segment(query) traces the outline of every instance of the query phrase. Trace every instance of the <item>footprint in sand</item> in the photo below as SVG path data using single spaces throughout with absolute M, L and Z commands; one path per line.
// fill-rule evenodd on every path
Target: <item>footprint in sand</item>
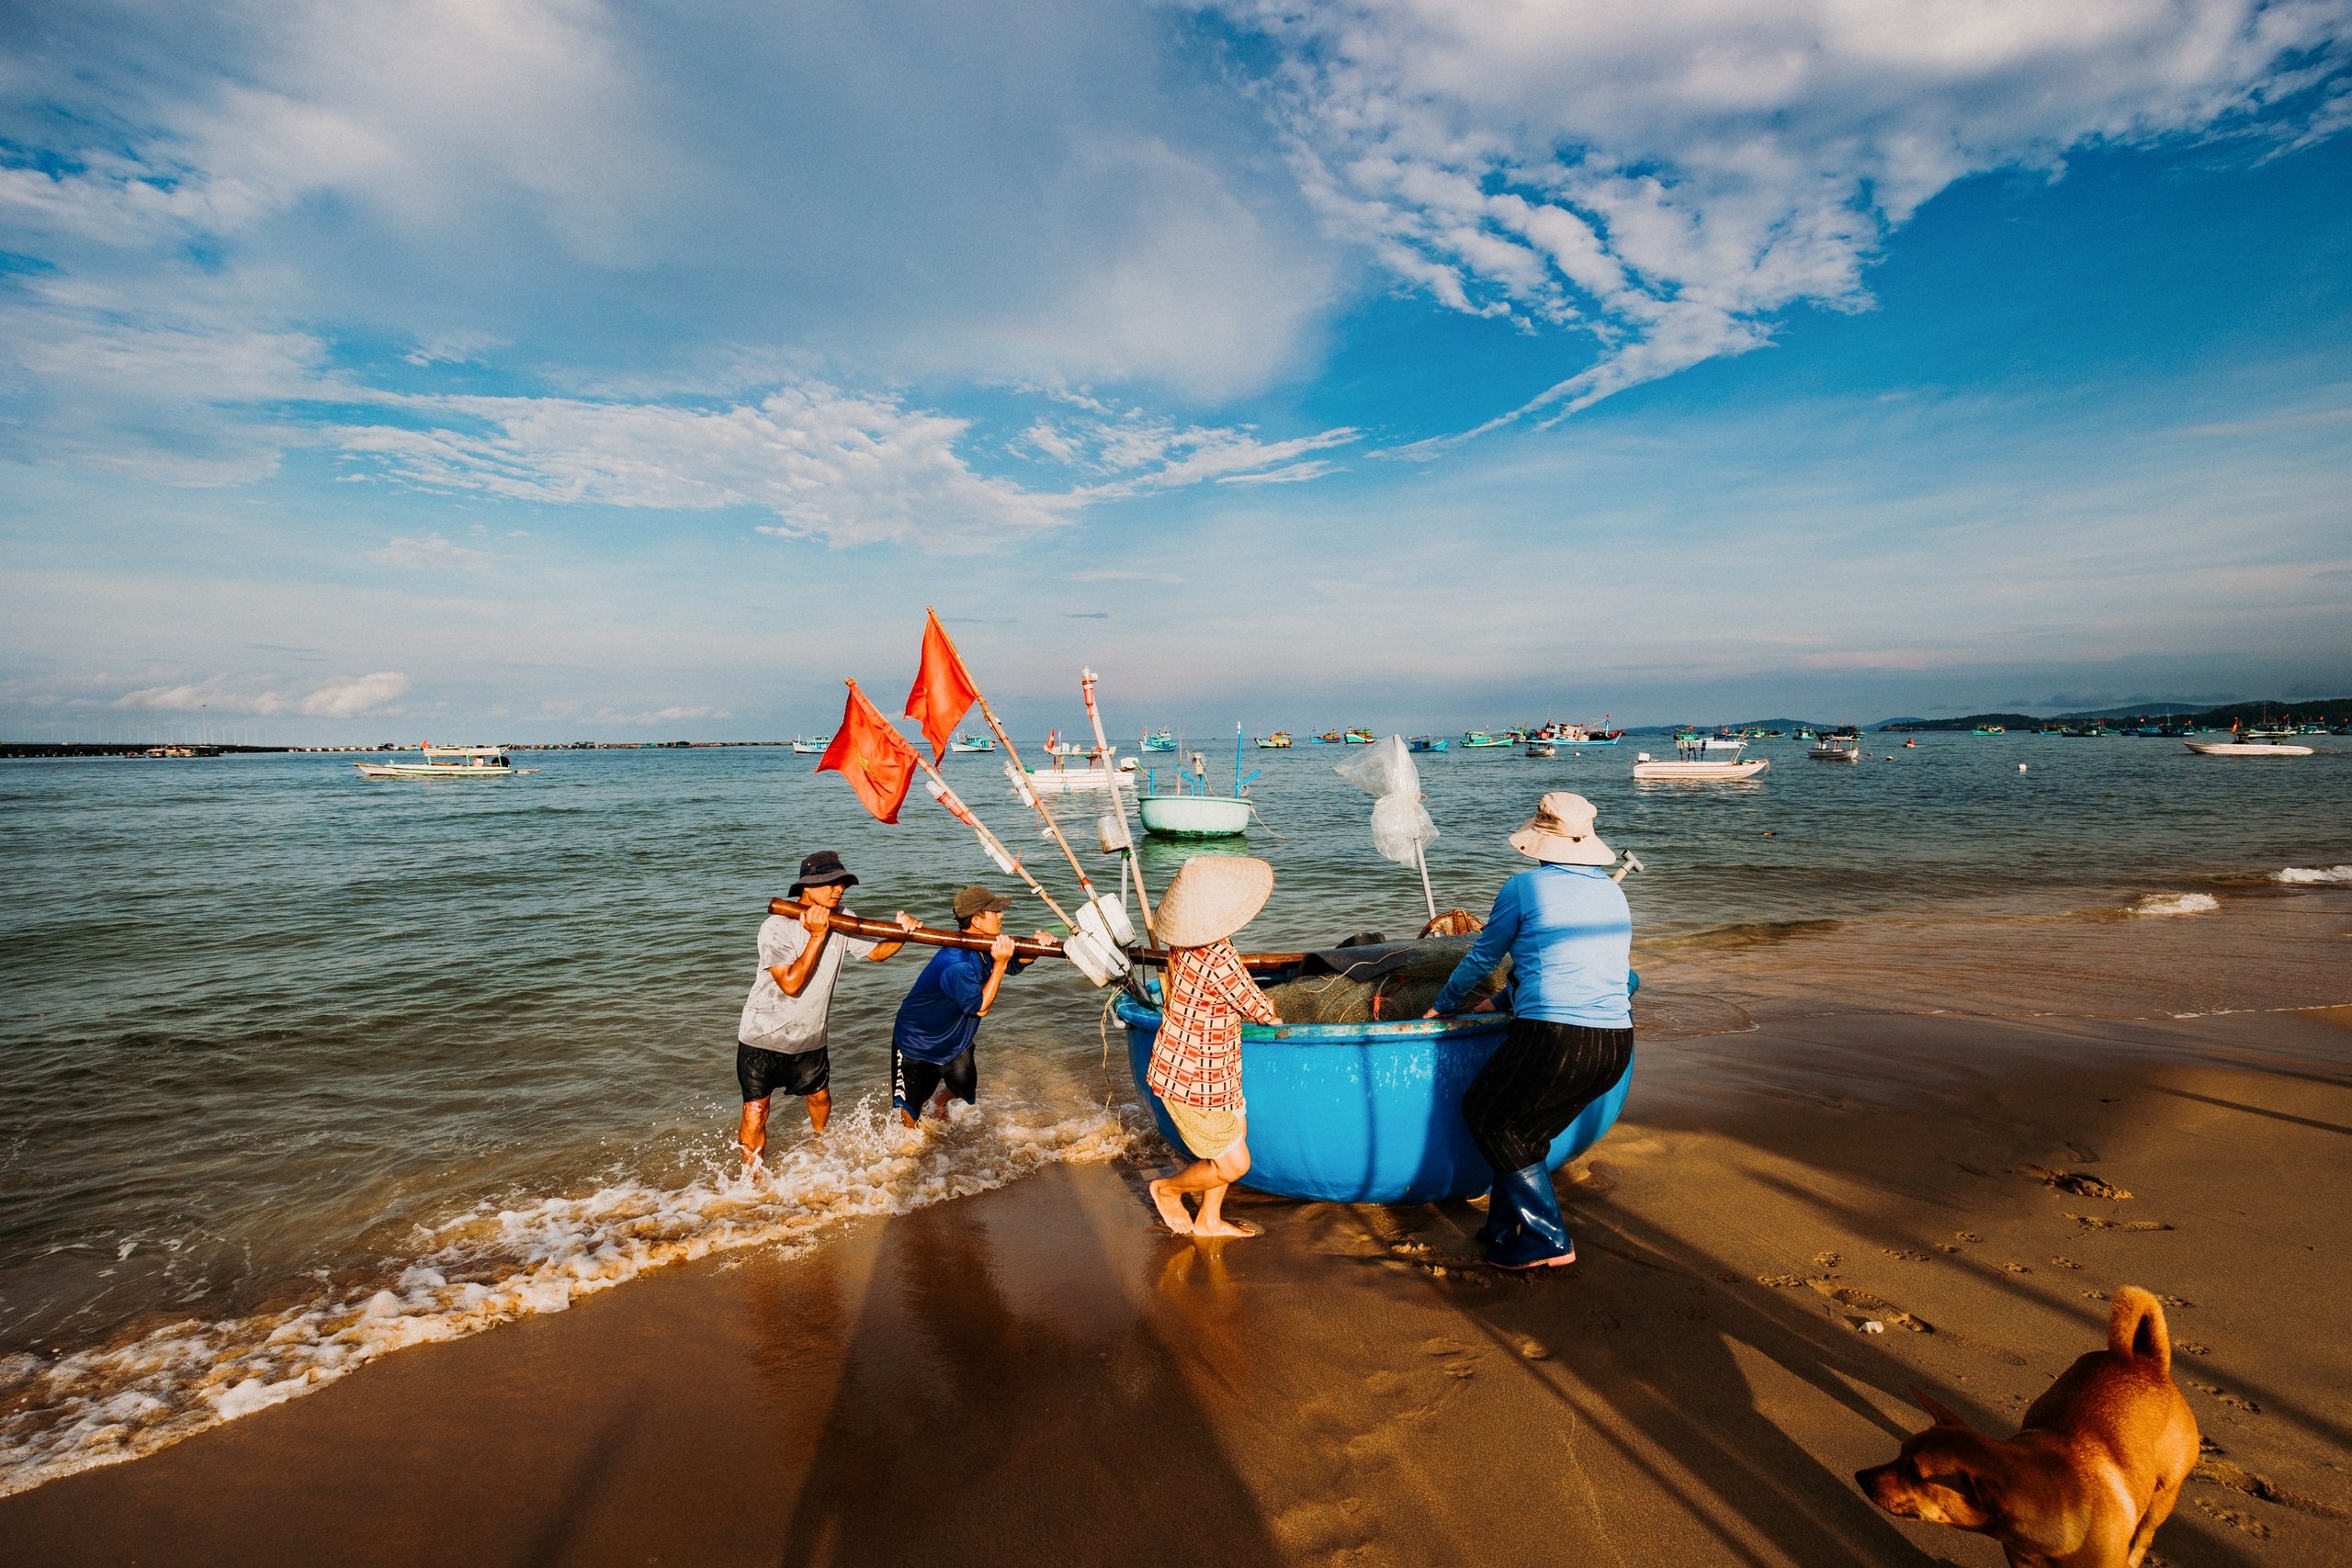
M 1899 1325 L 1914 1333 L 1933 1334 L 1936 1330 L 1926 1321 L 1903 1311 L 1888 1301 L 1871 1292 L 1851 1287 L 1838 1286 L 1826 1279 L 1806 1281 L 1812 1289 L 1839 1304 L 1856 1309 L 1875 1317 Z
M 2029 1164 L 2013 1168 L 2022 1174 L 2027 1175 L 2055 1190 L 2077 1196 L 2098 1198 L 2114 1201 L 2131 1201 L 2132 1194 L 2087 1173 L 2051 1169 L 2041 1166 Z
M 2267 1540 L 2270 1534 L 2268 1526 L 2244 1511 L 2222 1506 L 2205 1498 L 2195 1498 L 2195 1506 L 2201 1512 L 2222 1523 L 2252 1535 L 2258 1540 Z
M 2210 1347 L 2200 1342 L 2182 1339 L 2172 1341 L 2176 1349 L 2193 1355 L 2202 1356 L 2210 1354 Z
M 2030 1267 L 2021 1263 L 2012 1261 L 2003 1264 L 2005 1270 L 2016 1274 L 2027 1274 L 2032 1271 Z
M 1826 1269 L 1836 1269 L 1842 1260 L 1840 1255 L 1834 1251 L 1824 1251 L 1815 1255 L 1813 1260 L 1815 1266 Z
M 1792 1273 L 1758 1275 L 1756 1282 L 1769 1287 L 1784 1288 L 1801 1285 L 1805 1282 L 1802 1277 Z
M 2052 1258 L 2051 1262 L 2052 1266 L 2067 1269 L 2079 1269 L 2081 1266 L 2064 1255 Z
M 2132 1232 L 2152 1232 L 2169 1231 L 2174 1228 L 2170 1224 L 2143 1221 L 2121 1221 L 2068 1212 L 2065 1216 L 2089 1229 Z
M 1882 1249 L 1886 1256 L 1901 1260 L 1913 1261 L 1931 1261 L 1930 1254 L 1909 1248 L 1887 1247 Z
M 1982 1243 L 1982 1236 L 1973 1232 L 1962 1230 L 1955 1233 L 1955 1237 L 1959 1242 L 1967 1243 Z
M 2191 1385 L 2225 1405 L 2253 1415 L 2261 1414 L 2261 1407 L 2256 1403 L 2211 1383 L 2191 1380 Z

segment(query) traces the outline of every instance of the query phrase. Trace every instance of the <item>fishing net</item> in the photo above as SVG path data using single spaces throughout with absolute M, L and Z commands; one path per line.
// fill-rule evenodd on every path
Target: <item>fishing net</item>
M 1419 1018 L 1432 1004 L 1476 939 L 1465 935 L 1409 942 L 1346 946 L 1309 953 L 1296 977 L 1264 988 L 1267 997 L 1284 1023 L 1360 1023 Z M 1463 1000 L 1463 1011 L 1505 988 L 1511 967 L 1508 956 L 1495 973 L 1481 980 Z

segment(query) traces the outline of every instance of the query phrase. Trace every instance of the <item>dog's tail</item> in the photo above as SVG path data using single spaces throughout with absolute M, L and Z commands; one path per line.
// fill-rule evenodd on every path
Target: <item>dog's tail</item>
M 2115 1291 L 2109 1329 L 2109 1344 L 2111 1354 L 2125 1359 L 2153 1359 L 2159 1371 L 2169 1373 L 2171 1349 L 2167 1324 L 2160 1303 L 2154 1295 L 2140 1287 L 2125 1286 Z

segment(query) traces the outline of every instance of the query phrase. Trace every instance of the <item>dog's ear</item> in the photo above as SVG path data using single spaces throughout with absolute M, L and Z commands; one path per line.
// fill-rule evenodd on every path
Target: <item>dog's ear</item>
M 1968 1423 L 1916 1385 L 1911 1385 L 1908 1391 L 1913 1400 L 1930 1415 L 1937 1426 L 1970 1429 Z

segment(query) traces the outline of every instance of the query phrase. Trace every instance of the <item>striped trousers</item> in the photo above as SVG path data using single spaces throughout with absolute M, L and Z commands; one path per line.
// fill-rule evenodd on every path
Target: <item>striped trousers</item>
M 1516 1018 L 1506 1037 L 1464 1093 L 1461 1110 L 1476 1145 L 1497 1173 L 1521 1169 L 1544 1160 L 1553 1140 L 1592 1103 L 1615 1086 L 1630 1066 L 1634 1039 L 1632 1028 L 1606 1029 Z

